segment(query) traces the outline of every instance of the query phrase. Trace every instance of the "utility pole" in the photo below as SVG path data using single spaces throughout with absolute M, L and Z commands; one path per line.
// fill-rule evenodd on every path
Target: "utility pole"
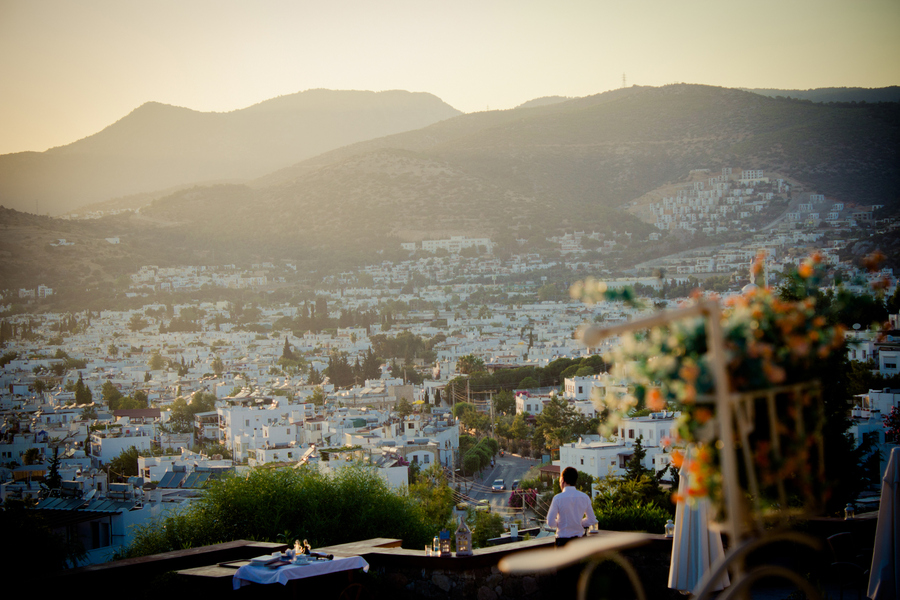
M 491 420 L 491 432 L 492 438 L 496 438 L 494 420 L 494 413 L 493 396 L 494 390 L 490 390 L 489 393 L 490 412 Z

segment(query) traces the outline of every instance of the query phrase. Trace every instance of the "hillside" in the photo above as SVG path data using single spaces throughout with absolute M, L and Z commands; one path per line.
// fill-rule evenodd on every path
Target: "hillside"
M 820 104 L 773 98 L 738 90 L 694 85 L 674 85 L 657 88 L 633 87 L 547 105 L 462 115 L 415 130 L 360 142 L 326 152 L 244 184 L 200 185 L 178 190 L 132 214 L 98 221 L 88 227 L 122 238 L 118 256 L 104 273 L 115 278 L 127 264 L 244 263 L 257 260 L 292 259 L 319 271 L 401 255 L 398 243 L 458 235 L 489 236 L 508 248 L 516 238 L 538 248 L 546 237 L 568 231 L 629 232 L 644 240 L 654 229 L 623 210 L 649 191 L 684 180 L 691 169 L 760 169 L 780 173 L 832 198 L 863 204 L 883 204 L 896 210 L 900 180 L 900 104 L 854 106 Z
M 245 195 L 212 200 L 213 191 L 203 193 L 207 206 L 200 210 L 209 228 L 216 231 L 237 220 L 245 230 L 265 232 L 258 244 L 325 249 L 330 253 L 375 248 L 442 235 L 461 234 L 536 240 L 566 230 L 649 232 L 649 227 L 619 209 L 652 189 L 678 181 L 694 168 L 764 168 L 806 182 L 822 193 L 859 202 L 895 203 L 899 172 L 897 110 L 829 107 L 767 98 L 741 91 L 701 86 L 678 85 L 659 88 L 631 88 L 545 106 L 463 115 L 422 129 L 355 144 L 316 157 L 252 182 Z M 173 198 L 141 211 L 173 221 L 193 210 Z M 210 208 L 218 201 L 220 216 L 210 215 Z
M 780 97 L 797 99 L 820 103 L 837 102 L 865 102 L 869 103 L 884 102 L 900 102 L 900 86 L 889 86 L 882 88 L 865 88 L 851 87 L 829 88 L 818 88 L 806 90 L 768 89 L 745 89 L 747 91 L 771 97 Z
M 351 156 L 385 148 L 401 149 L 448 161 L 468 172 L 544 201 L 561 199 L 588 210 L 597 204 L 610 208 L 622 205 L 655 188 L 677 180 L 692 169 L 730 167 L 771 169 L 804 181 L 826 194 L 863 203 L 895 203 L 900 173 L 900 104 L 852 107 L 826 106 L 766 97 L 738 90 L 684 84 L 652 88 L 633 87 L 540 107 L 468 114 L 418 130 L 352 145 L 316 157 L 252 182 L 255 188 L 284 183 Z
M 125 117 L 96 134 L 73 143 L 43 152 L 25 152 L 0 156 L 0 204 L 19 210 L 53 215 L 76 211 L 89 204 L 173 187 L 215 181 L 241 181 L 260 176 L 293 163 L 354 142 L 418 128 L 461 114 L 430 94 L 396 91 L 382 92 L 309 90 L 227 113 L 205 113 L 153 102 L 144 104 Z

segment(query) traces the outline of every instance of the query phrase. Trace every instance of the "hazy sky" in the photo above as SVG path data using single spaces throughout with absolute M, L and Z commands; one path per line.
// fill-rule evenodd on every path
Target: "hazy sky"
M 149 100 L 205 111 L 231 111 L 280 95 L 313 88 L 426 91 L 464 112 L 513 107 L 532 98 L 550 95 L 585 96 L 621 86 L 623 71 L 629 84 L 652 85 L 685 82 L 734 87 L 812 88 L 849 86 L 876 87 L 900 84 L 900 0 L 755 0 L 739 3 L 728 0 L 408 0 L 0 0 L 0 154 L 63 145 L 97 132 Z

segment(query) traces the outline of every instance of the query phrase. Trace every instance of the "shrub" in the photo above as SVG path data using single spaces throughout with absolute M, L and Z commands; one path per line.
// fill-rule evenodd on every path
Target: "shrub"
M 501 536 L 504 530 L 502 517 L 498 514 L 476 511 L 473 515 L 472 540 L 475 547 L 479 548 L 483 548 L 487 546 L 487 540 Z
M 418 548 L 429 542 L 434 533 L 427 524 L 422 509 L 409 497 L 396 495 L 376 473 L 361 466 L 344 468 L 333 476 L 326 476 L 311 468 L 296 470 L 252 470 L 248 476 L 233 476 L 210 484 L 205 496 L 178 513 L 137 528 L 133 543 L 118 554 L 116 558 L 129 558 L 241 539 L 275 541 L 278 535 L 290 530 L 299 539 L 307 538 L 313 546 L 330 545 L 377 537 L 401 538 L 407 548 Z
M 653 503 L 644 505 L 636 501 L 626 506 L 615 506 L 596 512 L 599 529 L 617 531 L 639 531 L 653 533 L 663 533 L 666 522 L 671 516 L 666 510 Z

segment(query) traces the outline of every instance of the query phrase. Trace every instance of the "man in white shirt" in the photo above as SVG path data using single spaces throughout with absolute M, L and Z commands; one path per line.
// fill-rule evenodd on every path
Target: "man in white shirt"
M 577 471 L 574 467 L 567 467 L 561 474 L 559 481 L 562 492 L 553 497 L 547 516 L 547 525 L 556 528 L 556 546 L 562 546 L 572 539 L 584 536 L 585 528 L 598 522 L 594 514 L 590 499 L 587 495 L 576 489 Z

